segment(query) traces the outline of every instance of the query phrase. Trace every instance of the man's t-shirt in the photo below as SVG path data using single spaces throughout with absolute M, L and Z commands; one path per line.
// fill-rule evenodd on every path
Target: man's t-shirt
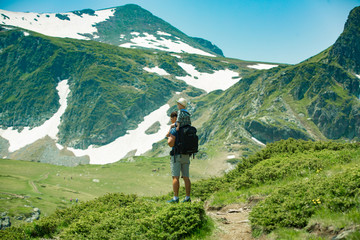
M 175 143 L 174 147 L 171 148 L 174 150 L 174 148 L 178 143 L 179 139 L 178 141 L 178 131 L 177 133 L 176 128 L 172 128 L 170 131 L 170 134 L 174 136 L 175 138 Z

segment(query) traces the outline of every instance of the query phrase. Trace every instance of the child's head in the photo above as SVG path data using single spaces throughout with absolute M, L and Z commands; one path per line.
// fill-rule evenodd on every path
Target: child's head
M 171 123 L 175 123 L 177 119 L 177 112 L 175 111 L 171 113 L 170 117 Z
M 187 100 L 183 98 L 180 98 L 177 102 L 178 109 L 185 109 L 187 106 Z

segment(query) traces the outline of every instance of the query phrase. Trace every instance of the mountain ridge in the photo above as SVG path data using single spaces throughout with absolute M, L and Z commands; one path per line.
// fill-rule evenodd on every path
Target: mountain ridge
M 359 109 L 359 77 L 351 71 L 357 67 L 345 68 L 340 65 L 334 56 L 335 50 L 343 43 L 341 39 L 347 36 L 350 27 L 358 26 L 351 19 L 359 19 L 359 7 L 351 11 L 343 33 L 332 47 L 301 63 L 290 66 L 280 67 L 246 76 L 204 108 L 215 108 L 213 116 L 204 127 L 204 131 L 200 137 L 204 143 L 209 140 L 209 136 L 220 134 L 221 138 L 225 138 L 230 135 L 248 135 L 248 139 L 252 136 L 265 143 L 291 137 L 305 139 L 324 139 L 324 135 L 327 139 L 359 139 L 360 131 L 358 127 L 360 114 Z M 360 37 L 354 39 L 341 47 L 351 52 L 356 51 Z M 307 133 L 309 126 L 311 126 L 309 130 L 316 134 L 312 136 Z M 213 126 L 219 125 L 226 128 L 217 128 Z M 356 27 L 356 37 L 360 32 Z M 236 126 L 233 129 L 227 126 Z M 342 56 L 341 52 L 337 53 Z M 294 110 L 297 114 L 293 114 Z
M 219 79 L 210 79 L 206 76 L 223 72 L 231 72 L 240 77 L 222 76 L 222 83 L 229 82 L 226 88 L 235 82 L 240 80 L 242 75 L 255 71 L 251 66 L 256 63 L 231 59 L 207 57 L 198 55 L 155 52 L 147 50 L 123 48 L 99 42 L 49 37 L 23 29 L 3 27 L 0 36 L 1 60 L 5 63 L 0 70 L 3 77 L 1 80 L 2 92 L 0 96 L 1 106 L 0 124 L 3 129 L 10 127 L 21 131 L 26 127 L 34 128 L 40 125 L 52 117 L 59 107 L 59 99 L 55 89 L 57 83 L 64 79 L 68 79 L 70 94 L 68 98 L 68 105 L 59 126 L 58 143 L 65 146 L 80 149 L 87 149 L 90 145 L 103 146 L 126 134 L 128 130 L 135 129 L 145 116 L 168 102 L 180 93 L 185 97 L 189 96 L 194 97 L 206 93 L 189 85 L 189 81 L 200 81 L 207 82 L 207 87 L 214 85 L 215 89 L 219 84 L 213 84 Z M 192 76 L 181 65 L 194 66 L 196 75 Z M 152 69 L 164 69 L 168 74 L 152 72 Z M 13 157 L 17 154 L 9 154 Z
M 108 43 L 117 46 L 153 49 L 165 51 L 185 52 L 201 54 L 210 56 L 223 55 L 221 50 L 210 42 L 203 39 L 190 37 L 163 20 L 137 5 L 133 4 L 127 4 L 127 5 L 104 9 L 95 11 L 91 9 L 87 9 L 62 13 L 45 13 L 41 14 L 35 13 L 19 13 L 0 10 L 2 18 L 2 24 L 16 26 L 35 31 L 47 35 L 57 37 L 69 37 L 77 39 L 85 39 Z M 60 26 L 60 29 L 52 29 L 53 24 Z
M 335 45 L 301 63 L 294 65 L 271 65 L 269 70 L 260 70 L 246 61 L 184 53 L 172 53 L 141 49 L 129 49 L 98 42 L 48 37 L 23 30 L 4 30 L 0 40 L 2 51 L 0 58 L 7 63 L 2 69 L 4 89 L 2 95 L 1 123 L 3 128 L 15 126 L 20 130 L 30 123 L 23 120 L 39 124 L 56 112 L 59 105 L 55 90 L 56 82 L 68 78 L 71 92 L 69 106 L 63 116 L 59 134 L 59 144 L 85 150 L 91 146 L 104 146 L 137 126 L 146 115 L 167 103 L 172 104 L 176 97 L 184 96 L 192 100 L 190 106 L 196 123 L 200 126 L 199 132 L 202 146 L 201 154 L 205 157 L 215 143 L 221 142 L 218 146 L 229 145 L 229 149 L 220 151 L 223 155 L 238 152 L 245 155 L 264 144 L 291 137 L 298 139 L 345 139 L 350 140 L 359 138 L 359 79 L 355 73 L 339 64 L 333 50 L 340 46 L 350 52 L 357 49 L 358 37 L 344 43 L 340 40 L 355 31 L 355 37 L 359 30 L 352 22 L 359 13 L 357 7 L 351 12 L 343 33 Z M 226 77 L 230 87 L 209 99 L 204 91 L 191 87 L 191 81 L 202 81 L 209 86 L 210 80 L 206 74 L 212 74 L 227 70 L 236 74 Z M 23 79 L 22 84 L 31 83 L 36 93 L 18 89 L 14 83 L 18 79 Z M 44 103 L 46 107 L 33 120 L 29 114 L 39 110 Z M 34 87 L 34 80 L 41 84 L 42 89 Z M 129 34 L 141 37 L 142 33 L 131 34 L 135 29 L 130 29 Z M 43 56 L 33 49 L 44 49 Z M 24 100 L 32 97 L 33 93 L 33 102 Z M 47 98 L 42 98 L 44 90 Z M 22 55 L 18 56 L 20 48 Z M 195 68 L 190 71 L 187 67 Z M 222 83 L 226 79 L 221 77 Z M 37 94 L 41 98 L 36 100 Z

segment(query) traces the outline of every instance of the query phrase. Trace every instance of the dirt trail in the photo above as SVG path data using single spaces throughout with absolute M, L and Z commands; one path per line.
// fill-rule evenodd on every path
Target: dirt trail
M 35 193 L 41 194 L 41 192 L 39 192 L 38 188 L 36 186 L 33 181 L 29 181 L 29 184 L 33 189 Z
M 207 211 L 208 216 L 215 220 L 216 226 L 220 231 L 215 232 L 212 239 L 231 240 L 249 240 L 254 239 L 252 236 L 250 222 L 248 219 L 250 211 L 251 211 L 250 207 L 245 204 L 241 205 L 237 204 L 232 204 L 224 207 L 220 209 L 214 209 L 208 208 Z

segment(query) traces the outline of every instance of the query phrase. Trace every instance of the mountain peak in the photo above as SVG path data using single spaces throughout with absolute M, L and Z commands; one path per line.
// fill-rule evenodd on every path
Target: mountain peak
M 344 30 L 333 46 L 329 53 L 329 56 L 332 61 L 337 63 L 346 69 L 347 69 L 356 73 L 360 73 L 360 7 L 356 7 L 351 11 L 345 24 Z
M 92 40 L 122 47 L 133 48 L 145 48 L 171 52 L 197 54 L 201 55 L 210 56 L 223 55 L 221 50 L 210 42 L 206 40 L 198 40 L 201 38 L 192 38 L 140 6 L 135 4 L 127 4 L 127 5 L 95 11 L 91 9 L 86 9 L 64 13 L 23 13 L 0 10 L 0 24 L 19 27 L 53 37 L 72 38 L 77 39 Z

